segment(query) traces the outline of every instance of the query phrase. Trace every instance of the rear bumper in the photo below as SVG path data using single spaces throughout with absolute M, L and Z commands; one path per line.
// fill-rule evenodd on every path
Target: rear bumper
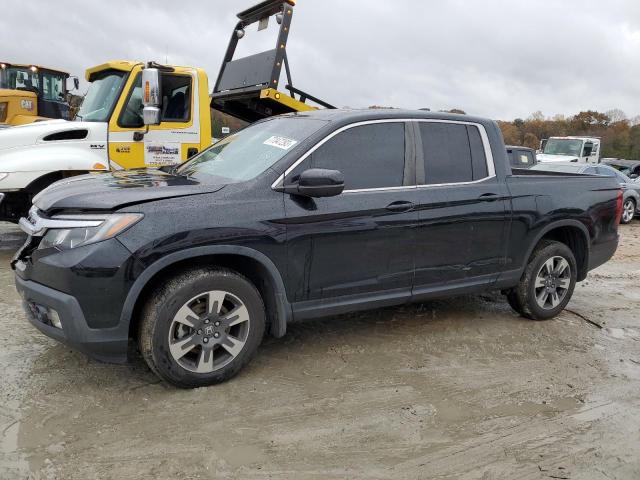
M 126 363 L 128 356 L 128 329 L 119 326 L 114 328 L 95 329 L 88 326 L 79 303 L 74 297 L 29 280 L 25 280 L 16 275 L 15 279 L 16 287 L 23 300 L 23 305 L 29 322 L 44 334 L 100 361 L 112 363 Z M 62 324 L 62 329 L 52 326 L 45 315 L 40 313 L 44 312 L 48 309 L 53 309 L 57 312 Z

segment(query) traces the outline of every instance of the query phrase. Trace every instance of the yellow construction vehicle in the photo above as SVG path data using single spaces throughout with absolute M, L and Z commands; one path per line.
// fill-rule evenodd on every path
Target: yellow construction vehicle
M 70 107 L 68 101 L 68 91 L 67 83 L 70 78 L 68 73 L 55 69 L 35 65 L 13 64 L 6 62 L 0 62 L 0 126 L 8 126 L 25 124 L 46 119 L 70 119 Z M 74 82 L 75 90 L 79 86 L 77 77 L 70 77 Z

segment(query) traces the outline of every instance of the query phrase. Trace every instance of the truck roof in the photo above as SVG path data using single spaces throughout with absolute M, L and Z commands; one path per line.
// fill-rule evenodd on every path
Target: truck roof
M 533 152 L 535 152 L 535 150 L 531 148 L 523 146 L 507 145 L 505 145 L 505 148 L 508 149 L 514 149 L 525 150 Z
M 552 136 L 548 138 L 559 139 L 567 139 L 586 140 L 601 140 L 601 137 L 591 136 Z
M 101 64 L 88 68 L 85 72 L 85 79 L 90 82 L 95 74 L 108 70 L 117 70 L 126 72 L 130 72 L 137 66 L 145 65 L 146 62 L 126 60 L 111 60 Z M 180 69 L 186 69 L 201 70 L 200 68 L 196 67 L 176 65 L 166 65 L 169 67 Z
M 0 65 L 4 65 L 6 67 L 14 67 L 28 69 L 35 67 L 36 69 L 60 73 L 69 76 L 70 74 L 66 71 L 55 68 L 49 67 L 33 64 L 21 64 L 8 62 L 0 61 Z
M 330 121 L 364 121 L 382 119 L 426 119 L 456 121 L 475 123 L 486 125 L 493 122 L 485 118 L 467 115 L 446 113 L 442 112 L 431 112 L 420 110 L 398 109 L 321 109 L 312 111 L 290 113 L 281 115 L 285 117 L 305 117 L 323 119 Z

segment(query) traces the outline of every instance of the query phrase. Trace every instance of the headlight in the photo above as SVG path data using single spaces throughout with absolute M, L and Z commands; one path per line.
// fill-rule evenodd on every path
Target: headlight
M 52 226 L 47 230 L 40 243 L 38 248 L 42 249 L 54 247 L 60 250 L 66 250 L 89 244 L 98 242 L 112 238 L 119 234 L 139 221 L 143 218 L 143 214 L 115 214 L 103 216 L 66 216 L 54 217 L 51 223 L 54 225 L 57 220 L 64 224 L 65 228 L 56 228 Z M 78 222 L 79 226 L 72 226 L 74 222 Z
M 9 173 L 4 173 L 0 172 L 0 181 L 1 181 L 8 177 L 9 175 Z

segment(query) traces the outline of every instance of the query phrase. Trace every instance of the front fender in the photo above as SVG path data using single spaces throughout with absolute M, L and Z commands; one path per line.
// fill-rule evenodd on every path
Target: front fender
M 106 144 L 104 144 L 104 149 L 93 149 L 85 145 L 79 145 L 70 142 L 64 145 L 34 145 L 27 148 L 15 148 L 7 150 L 0 150 L 0 172 L 9 174 L 0 181 L 0 191 L 5 191 L 23 189 L 39 178 L 49 173 L 68 171 L 102 171 L 107 170 L 109 164 L 107 155 Z
M 183 250 L 166 255 L 149 266 L 144 271 L 135 281 L 128 293 L 121 313 L 120 328 L 129 328 L 135 307 L 145 286 L 158 274 L 168 267 L 182 261 L 212 255 L 236 255 L 246 257 L 259 262 L 268 274 L 275 291 L 275 301 L 277 313 L 274 323 L 271 327 L 271 332 L 277 339 L 285 335 L 287 323 L 292 319 L 291 306 L 287 299 L 285 287 L 281 275 L 274 263 L 264 254 L 248 247 L 229 245 L 210 245 Z

